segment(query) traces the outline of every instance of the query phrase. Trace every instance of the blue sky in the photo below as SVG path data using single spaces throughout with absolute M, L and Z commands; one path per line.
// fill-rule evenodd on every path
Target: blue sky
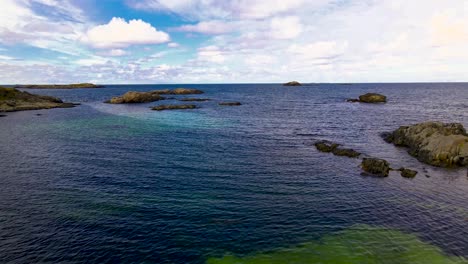
M 223 83 L 300 81 L 305 82 L 408 82 L 431 81 L 468 81 L 468 0 L 413 0 L 235 0 L 231 1 L 209 0 L 2 0 L 2 14 L 0 18 L 0 83 L 8 84 L 25 83 L 61 83 L 84 82 L 107 83 Z

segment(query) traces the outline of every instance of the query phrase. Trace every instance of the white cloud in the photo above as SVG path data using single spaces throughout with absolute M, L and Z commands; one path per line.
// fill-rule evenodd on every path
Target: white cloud
M 158 44 L 167 42 L 171 39 L 168 34 L 162 31 L 159 31 L 150 24 L 140 20 L 131 20 L 128 22 L 121 18 L 114 17 L 108 24 L 99 25 L 88 30 L 85 35 L 81 39 L 83 42 L 88 44 L 95 48 L 124 48 L 132 45 L 145 44 Z
M 300 22 L 300 18 L 295 16 L 289 16 L 287 17 L 277 17 L 272 19 L 271 22 L 271 36 L 276 39 L 292 39 L 297 37 L 301 34 L 303 26 Z
M 235 29 L 233 25 L 234 24 L 227 23 L 223 21 L 215 20 L 211 21 L 205 21 L 192 25 L 184 25 L 176 28 L 177 31 L 188 32 L 200 33 L 204 34 L 213 35 L 222 34 L 226 33 L 231 32 Z
M 226 57 L 220 49 L 219 47 L 215 46 L 206 46 L 208 47 L 199 48 L 198 51 L 198 60 L 200 61 L 216 63 L 221 63 L 225 62 L 226 58 Z
M 180 44 L 179 44 L 175 42 L 171 42 L 166 45 L 170 48 L 175 48 L 180 47 Z
M 0 56 L 0 60 L 14 60 L 15 58 L 9 56 L 1 55 Z

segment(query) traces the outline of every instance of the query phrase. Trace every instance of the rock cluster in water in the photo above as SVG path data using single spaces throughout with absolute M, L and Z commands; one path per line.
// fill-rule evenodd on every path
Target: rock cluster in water
M 375 158 L 364 158 L 361 164 L 361 168 L 366 172 L 376 176 L 387 177 L 389 174 L 390 169 L 391 171 L 390 165 L 386 160 Z
M 124 104 L 141 103 L 145 103 L 168 99 L 160 95 L 180 95 L 197 94 L 201 94 L 204 92 L 196 89 L 176 88 L 178 89 L 171 90 L 167 89 L 163 90 L 155 90 L 146 92 L 142 92 L 130 91 L 121 96 L 115 97 L 105 102 L 112 104 Z
M 458 123 L 425 122 L 409 126 L 403 126 L 390 133 L 385 133 L 382 135 L 385 141 L 393 144 L 397 146 L 407 147 L 409 154 L 415 157 L 422 162 L 435 166 L 442 167 L 461 167 L 468 166 L 468 136 L 465 129 L 462 124 Z
M 347 99 L 348 102 L 352 102 L 371 103 L 383 103 L 387 102 L 387 99 L 385 95 L 378 94 L 376 93 L 369 93 L 359 96 L 359 99 Z
M 293 81 L 285 83 L 284 82 L 283 86 L 302 86 L 302 84 L 296 81 Z
M 192 104 L 187 104 L 189 105 L 160 105 L 152 107 L 151 108 L 151 109 L 156 111 L 171 110 L 189 109 L 194 109 L 198 108 L 197 106 Z
M 92 88 L 101 88 L 105 87 L 102 85 L 98 85 L 91 83 L 77 83 L 75 84 L 70 84 L 62 85 L 56 84 L 36 85 L 16 85 L 15 88 L 30 89 L 73 89 Z
M 340 145 L 338 144 L 326 141 L 319 141 L 314 144 L 317 149 L 318 150 L 322 152 L 329 153 L 331 153 L 337 156 L 344 156 L 348 157 L 355 158 L 361 155 L 362 154 L 352 149 L 344 148 L 340 147 Z
M 0 88 L 0 112 L 8 112 L 28 110 L 50 109 L 53 108 L 68 108 L 73 107 L 77 104 L 69 103 L 64 103 L 61 99 L 50 96 L 37 95 L 31 94 L 27 92 L 23 92 L 14 88 Z

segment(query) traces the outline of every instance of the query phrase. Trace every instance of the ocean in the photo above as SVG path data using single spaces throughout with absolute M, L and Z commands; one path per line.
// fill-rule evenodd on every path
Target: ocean
M 0 263 L 346 263 L 468 263 L 468 169 L 442 169 L 420 163 L 403 149 L 384 142 L 379 134 L 402 126 L 425 121 L 460 122 L 468 129 L 468 83 L 376 84 L 315 84 L 299 87 L 284 87 L 278 84 L 113 85 L 100 89 L 54 90 L 26 90 L 32 93 L 51 95 L 81 105 L 74 108 L 16 112 L 0 118 Z M 149 106 L 180 102 L 163 101 L 144 104 L 120 105 L 103 104 L 105 100 L 129 91 L 145 91 L 179 87 L 202 89 L 206 94 L 185 97 L 212 98 L 207 102 L 194 102 L 200 109 L 153 112 Z M 407 167 L 420 171 L 414 179 L 403 178 L 395 172 L 386 178 L 361 177 L 360 160 L 318 152 L 312 144 L 318 140 L 328 140 L 340 143 L 370 156 L 386 159 L 395 167 Z M 362 104 L 344 102 L 367 92 L 379 92 L 389 97 L 386 104 Z M 217 105 L 221 101 L 240 101 L 242 106 L 225 107 Z

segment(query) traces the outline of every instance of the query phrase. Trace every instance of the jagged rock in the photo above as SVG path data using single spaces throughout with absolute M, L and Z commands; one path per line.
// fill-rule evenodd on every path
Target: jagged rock
M 339 148 L 339 147 L 332 150 L 332 153 L 337 156 L 344 156 L 352 158 L 355 158 L 361 155 L 362 154 L 352 149 L 343 148 Z
M 70 103 L 64 103 L 61 99 L 50 96 L 36 95 L 25 92 L 20 91 L 14 88 L 4 88 L 0 87 L 0 112 L 8 112 L 28 110 L 50 109 L 53 108 L 70 108 L 76 106 L 76 104 Z
M 457 123 L 426 122 L 408 126 L 403 126 L 390 133 L 383 133 L 382 136 L 386 142 L 391 143 L 395 145 L 409 148 L 408 153 L 422 162 L 435 166 L 444 167 L 464 167 L 468 166 L 468 136 L 462 124 Z
M 302 84 L 296 81 L 293 81 L 285 83 L 284 82 L 283 86 L 302 86 Z
M 238 106 L 243 105 L 239 102 L 220 102 L 219 105 L 222 106 Z
M 386 160 L 374 158 L 364 158 L 361 164 L 361 168 L 366 172 L 376 176 L 385 177 L 389 176 L 390 167 L 389 163 Z
M 401 172 L 401 176 L 407 178 L 414 178 L 418 173 L 417 171 L 405 168 L 400 168 L 399 171 Z
M 358 99 L 347 99 L 347 102 L 352 102 L 371 103 L 383 103 L 387 102 L 387 100 L 386 96 L 380 94 L 374 93 L 367 93 L 358 97 L 360 98 Z
M 340 145 L 338 144 L 326 141 L 319 141 L 314 144 L 318 151 L 319 150 L 321 152 L 330 153 Z
M 187 109 L 194 109 L 199 108 L 195 105 L 160 105 L 150 108 L 153 110 L 157 111 L 170 110 Z

